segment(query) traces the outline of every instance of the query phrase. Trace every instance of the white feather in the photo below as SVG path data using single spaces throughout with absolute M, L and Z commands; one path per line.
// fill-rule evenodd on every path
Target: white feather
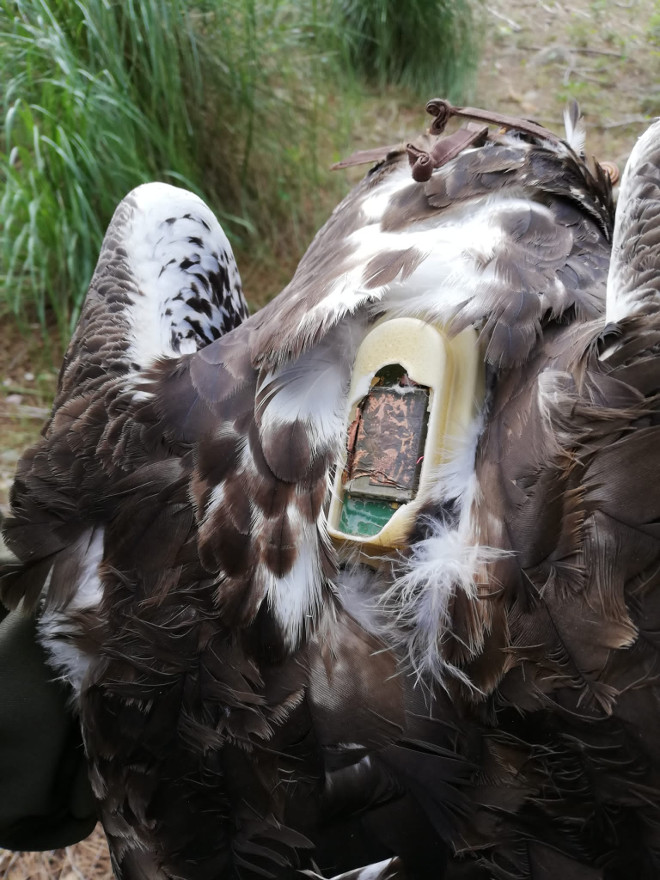
M 577 106 L 574 110 L 569 104 L 564 110 L 563 116 L 565 129 L 566 141 L 573 150 L 579 156 L 584 156 L 585 151 L 586 133 L 586 128 L 584 118 L 580 115 Z
M 223 506 L 225 497 L 225 487 L 223 482 L 214 486 L 211 492 L 203 514 L 203 522 L 206 522 L 212 515 L 214 511 Z
M 299 535 L 296 558 L 291 570 L 282 577 L 277 577 L 262 565 L 258 576 L 264 577 L 266 584 L 266 596 L 269 607 L 281 628 L 285 644 L 292 649 L 298 646 L 306 628 L 318 621 L 322 600 L 322 590 L 323 576 L 321 571 L 315 525 L 307 523 L 298 513 L 297 508 L 290 506 L 288 513 L 294 525 L 294 534 Z
M 63 609 L 45 611 L 41 616 L 39 622 L 39 639 L 49 655 L 52 665 L 61 671 L 61 677 L 73 687 L 75 700 L 79 697 L 82 684 L 92 658 L 78 649 L 71 641 L 78 633 L 75 621 L 71 619 L 76 612 L 97 610 L 103 594 L 99 571 L 99 567 L 103 559 L 104 530 L 99 528 L 95 530 L 90 529 L 88 547 L 80 573 L 80 577 L 71 599 Z

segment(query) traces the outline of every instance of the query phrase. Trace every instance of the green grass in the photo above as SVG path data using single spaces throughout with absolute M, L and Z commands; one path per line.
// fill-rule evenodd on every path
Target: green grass
M 330 0 L 336 32 L 344 42 L 350 63 L 369 82 L 380 88 L 389 83 L 404 86 L 424 100 L 432 96 L 442 96 L 457 101 L 465 100 L 470 93 L 477 67 L 480 33 L 477 14 L 477 0 L 349 0 Z
M 177 3 L 148 2 L 137 5 L 34 1 L 1 4 L 0 61 L 4 89 L 2 109 L 4 148 L 1 158 L 5 186 L 0 208 L 4 220 L 1 252 L 3 293 L 8 306 L 19 318 L 33 311 L 43 326 L 50 306 L 63 333 L 70 325 L 94 267 L 102 232 L 119 197 L 157 171 L 168 179 L 189 180 L 192 166 L 184 145 L 190 123 L 185 117 L 185 96 L 175 86 L 176 59 L 187 59 L 186 82 L 200 78 L 193 36 Z M 165 42 L 156 58 L 144 49 L 145 38 L 156 23 Z M 129 28 L 125 20 L 129 9 L 137 13 Z M 163 111 L 169 101 L 172 109 L 170 122 Z M 168 56 L 174 60 L 170 66 L 163 63 Z M 185 125 L 173 122 L 178 115 Z
M 1 243 L 0 295 L 8 309 L 19 318 L 35 314 L 44 327 L 50 309 L 63 335 L 70 331 L 94 267 L 102 234 L 116 204 L 132 187 L 147 180 L 161 179 L 189 186 L 209 201 L 235 242 L 253 241 L 256 246 L 275 237 L 298 235 L 310 207 L 304 192 L 315 192 L 318 180 L 317 116 L 326 110 L 323 97 L 314 87 L 318 77 L 307 62 L 303 41 L 283 3 L 220 2 L 193 6 L 177 0 L 144 0 L 119 3 L 91 0 L 84 3 L 32 0 L 10 3 L 0 2 L 0 69 L 5 87 L 2 108 L 4 147 L 0 158 L 4 187 L 0 208 L 4 221 Z M 346 127 L 335 117 L 329 126 L 334 136 Z
M 423 90 L 423 100 L 437 93 L 457 94 L 446 83 L 463 69 L 469 17 L 452 18 L 454 4 L 426 4 L 426 12 L 444 8 L 441 28 L 452 31 L 442 44 L 432 44 L 433 27 L 421 26 L 422 3 L 381 3 L 386 19 L 374 32 L 356 13 L 361 4 L 347 0 L 143 0 L 0 0 L 0 76 L 3 86 L 0 108 L 0 213 L 0 312 L 10 312 L 23 327 L 36 318 L 43 329 L 54 320 L 63 339 L 71 331 L 95 264 L 102 235 L 117 202 L 138 183 L 156 179 L 182 184 L 200 193 L 215 210 L 242 259 L 247 255 L 262 266 L 259 287 L 251 297 L 257 306 L 273 291 L 278 265 L 293 266 L 315 230 L 341 195 L 344 180 L 327 175 L 326 166 L 350 147 L 349 133 L 360 99 L 355 71 L 376 70 L 380 85 L 388 79 Z M 417 74 L 400 60 L 415 48 Z M 401 9 L 410 10 L 411 27 L 402 29 Z M 364 68 L 358 62 L 361 38 L 365 39 Z M 457 52 L 454 68 L 447 57 Z

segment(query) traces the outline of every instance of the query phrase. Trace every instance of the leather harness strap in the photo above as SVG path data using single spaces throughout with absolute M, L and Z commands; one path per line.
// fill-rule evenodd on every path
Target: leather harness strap
M 522 117 L 516 117 L 471 107 L 455 107 L 448 100 L 437 98 L 428 102 L 425 110 L 435 118 L 430 128 L 431 134 L 439 135 L 443 133 L 445 127 L 450 118 L 454 116 L 478 120 L 484 122 L 498 125 L 506 129 L 514 129 L 558 144 L 559 143 L 566 143 L 554 133 L 548 129 Z
M 528 120 L 470 107 L 455 107 L 447 100 L 436 98 L 427 103 L 426 109 L 434 118 L 430 128 L 430 134 L 438 136 L 438 140 L 428 151 L 413 144 L 394 144 L 372 149 L 361 150 L 333 165 L 331 170 L 337 170 L 357 165 L 382 161 L 391 154 L 400 152 L 405 149 L 411 165 L 413 179 L 419 183 L 429 180 L 434 170 L 449 162 L 465 149 L 471 146 L 482 146 L 488 135 L 488 126 L 482 123 L 496 124 L 506 129 L 513 129 L 556 143 L 562 142 L 560 138 L 548 129 Z M 450 135 L 442 136 L 447 123 L 453 117 L 477 120 L 482 124 L 469 123 Z

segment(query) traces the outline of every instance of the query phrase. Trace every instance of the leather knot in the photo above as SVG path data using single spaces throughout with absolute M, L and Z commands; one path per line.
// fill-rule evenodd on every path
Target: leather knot
M 417 182 L 425 182 L 431 179 L 434 167 L 434 161 L 430 153 L 417 147 L 412 144 L 407 144 L 406 151 L 411 165 L 412 175 L 413 179 Z
M 426 111 L 434 117 L 430 127 L 430 133 L 440 135 L 444 130 L 447 123 L 453 115 L 456 115 L 455 110 L 456 110 L 450 102 L 444 99 L 436 98 L 426 104 Z
M 406 150 L 412 169 L 412 175 L 414 180 L 419 183 L 428 181 L 431 177 L 434 169 L 441 167 L 456 157 L 465 149 L 471 146 L 481 146 L 485 142 L 488 132 L 487 126 L 482 126 L 469 123 L 468 125 L 450 135 L 438 139 L 428 151 L 411 144 L 406 145 Z

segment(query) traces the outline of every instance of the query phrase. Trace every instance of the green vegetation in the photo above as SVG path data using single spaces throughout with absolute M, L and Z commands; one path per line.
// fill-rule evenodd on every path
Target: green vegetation
M 134 17 L 128 27 L 129 5 L 115 7 L 102 3 L 32 2 L 3 3 L 4 27 L 0 37 L 5 151 L 2 156 L 5 186 L 0 207 L 4 221 L 1 252 L 5 300 L 19 317 L 31 307 L 43 326 L 48 305 L 53 309 L 61 331 L 65 332 L 93 270 L 103 229 L 119 196 L 160 168 L 169 177 L 187 178 L 191 165 L 185 143 L 190 125 L 183 92 L 176 82 L 177 62 L 186 64 L 185 81 L 194 85 L 201 79 L 192 32 L 179 27 L 180 11 L 174 4 L 129 4 Z M 146 39 L 160 12 L 166 17 L 159 29 L 167 42 L 150 55 L 143 50 L 150 45 Z
M 349 149 L 352 112 L 363 98 L 353 66 L 381 88 L 387 80 L 405 84 L 425 98 L 444 92 L 456 97 L 468 69 L 465 56 L 471 19 L 465 1 L 399 4 L 381 0 L 382 16 L 368 3 L 370 18 L 355 15 L 361 4 L 341 0 L 153 0 L 0 0 L 0 74 L 4 89 L 0 109 L 0 211 L 0 312 L 11 312 L 22 325 L 36 319 L 44 329 L 53 315 L 63 338 L 71 330 L 94 267 L 102 235 L 117 202 L 135 185 L 154 178 L 182 184 L 200 193 L 216 211 L 239 253 L 273 266 L 286 253 L 293 265 L 316 227 L 338 199 L 343 179 L 329 180 L 324 169 L 342 151 Z M 410 63 L 411 54 L 420 62 L 415 72 Z M 444 43 L 434 29 L 439 21 Z
M 390 83 L 406 86 L 424 99 L 434 95 L 447 97 L 451 100 L 460 100 L 465 97 L 465 89 L 476 69 L 479 52 L 479 32 L 475 16 L 475 4 L 468 0 L 333 0 L 337 33 L 345 40 L 350 63 L 369 81 L 380 87 Z

